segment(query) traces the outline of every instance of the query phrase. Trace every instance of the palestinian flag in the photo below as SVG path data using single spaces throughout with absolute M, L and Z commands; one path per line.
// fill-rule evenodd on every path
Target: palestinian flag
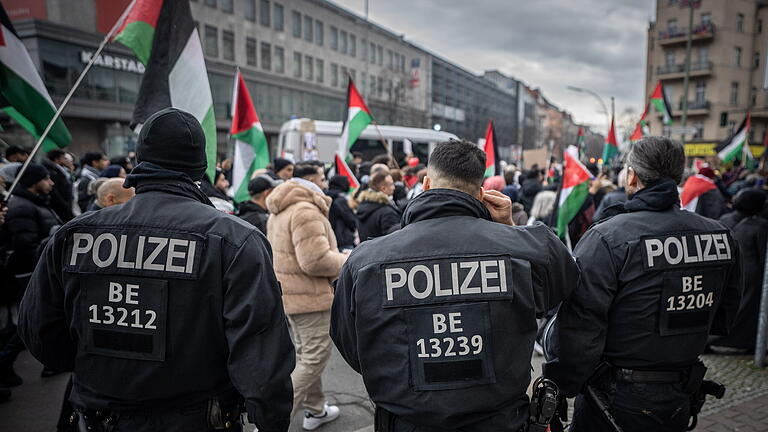
M 206 150 L 208 162 L 207 173 L 212 182 L 216 167 L 216 129 L 212 98 L 200 39 L 192 17 L 188 0 L 136 0 L 115 39 L 130 48 L 146 66 L 133 115 L 133 124 L 141 124 L 154 113 L 168 107 L 174 107 L 190 113 L 200 121 L 206 137 Z
M 500 162 L 496 157 L 497 151 L 497 145 L 495 137 L 495 130 L 492 121 L 488 121 L 484 146 L 484 151 L 486 155 L 486 167 L 484 177 L 489 177 L 497 175 L 501 173 Z
M 603 161 L 603 164 L 610 166 L 611 164 L 611 160 L 619 153 L 618 147 L 618 143 L 616 138 L 615 129 L 615 120 L 616 119 L 612 118 L 606 141 L 604 145 L 603 153 L 602 157 Z
M 688 178 L 684 185 L 680 196 L 681 200 L 681 208 L 695 213 L 699 197 L 705 193 L 716 188 L 714 181 L 700 174 L 696 174 Z
M 580 126 L 578 130 L 576 148 L 577 146 L 578 150 L 579 159 L 583 159 L 585 152 L 585 144 L 584 131 L 583 127 Z
M 338 152 L 335 155 L 335 175 L 340 175 L 345 177 L 349 180 L 350 188 L 349 192 L 353 191 L 360 188 L 360 184 L 355 176 L 352 171 L 342 157 L 341 157 Z
M 29 54 L 12 25 L 1 3 L 0 5 L 0 108 L 22 127 L 37 139 L 41 136 L 55 114 L 57 110 Z M 62 148 L 70 144 L 71 136 L 62 119 L 58 118 L 52 127 L 42 147 L 44 152 L 57 148 Z
M 558 200 L 557 223 L 556 230 L 558 237 L 564 238 L 567 233 L 568 225 L 577 214 L 586 199 L 589 192 L 589 182 L 592 177 L 591 174 L 583 164 L 578 160 L 578 150 L 576 146 L 570 145 L 564 152 L 564 167 L 562 179 L 562 185 Z
M 661 113 L 663 117 L 662 121 L 664 125 L 670 125 L 672 122 L 672 113 L 671 106 L 668 101 L 665 94 L 661 80 L 659 80 L 655 89 L 651 96 L 650 102 L 653 104 L 657 111 L 657 112 Z
M 241 72 L 237 69 L 234 82 L 232 105 L 232 120 L 230 135 L 235 141 L 235 148 L 232 171 L 232 187 L 235 202 L 239 203 L 251 199 L 248 190 L 248 185 L 255 170 L 265 168 L 269 162 L 269 154 L 268 143 Z
M 649 103 L 647 103 L 644 111 L 640 119 L 636 125 L 634 130 L 630 138 L 630 141 L 633 142 L 637 141 L 641 139 L 647 135 L 646 131 L 647 123 L 646 119 L 649 106 Z
M 748 138 L 750 126 L 750 116 L 749 112 L 737 131 L 733 136 L 719 145 L 717 151 L 717 157 L 726 163 L 731 162 L 735 159 L 740 159 L 743 161 L 754 159 L 748 144 Z
M 344 122 L 340 139 L 338 152 L 341 157 L 346 160 L 350 149 L 365 129 L 373 120 L 370 110 L 366 105 L 362 97 L 356 88 L 351 78 L 348 79 L 347 102 L 347 117 Z

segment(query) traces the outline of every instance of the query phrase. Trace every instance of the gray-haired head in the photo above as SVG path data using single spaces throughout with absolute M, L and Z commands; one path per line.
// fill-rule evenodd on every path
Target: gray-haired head
M 681 182 L 685 166 L 685 157 L 683 145 L 666 137 L 650 136 L 642 139 L 633 144 L 626 160 L 627 164 L 634 172 L 643 185 L 649 185 L 665 179 L 673 179 L 677 184 Z

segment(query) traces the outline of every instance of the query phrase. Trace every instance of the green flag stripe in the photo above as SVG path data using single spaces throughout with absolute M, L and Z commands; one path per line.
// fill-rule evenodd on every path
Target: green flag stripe
M 254 170 L 265 168 L 269 163 L 269 154 L 267 140 L 262 130 L 257 127 L 252 128 L 237 134 L 233 135 L 233 137 L 244 144 L 252 146 L 254 152 L 252 161 L 244 177 L 238 186 L 234 198 L 237 203 L 242 202 L 251 198 L 247 188 Z
M 155 28 L 148 23 L 141 21 L 135 21 L 126 25 L 122 32 L 115 37 L 115 40 L 120 42 L 133 50 L 139 60 L 145 65 L 148 63 L 154 38 Z
M 372 120 L 371 116 L 363 110 L 361 110 L 349 121 L 347 126 L 349 130 L 348 135 L 347 149 L 349 150 Z
M 206 172 L 210 180 L 214 179 L 216 168 L 217 147 L 216 134 L 216 126 L 212 104 L 208 109 L 201 123 L 206 139 L 206 153 L 208 166 Z
M 3 65 L 1 67 L 0 86 L 3 95 L 10 106 L 3 109 L 26 130 L 36 138 L 40 137 L 47 125 L 55 114 L 55 109 L 46 98 L 13 71 Z M 55 148 L 62 148 L 70 144 L 71 136 L 60 117 L 50 131 L 43 148 L 47 151 Z
M 570 191 L 563 190 L 561 193 L 568 193 L 568 195 L 561 206 L 558 208 L 557 223 L 557 235 L 562 238 L 565 236 L 568 224 L 577 214 L 584 202 L 589 192 L 588 186 L 589 182 L 583 182 L 569 189 Z

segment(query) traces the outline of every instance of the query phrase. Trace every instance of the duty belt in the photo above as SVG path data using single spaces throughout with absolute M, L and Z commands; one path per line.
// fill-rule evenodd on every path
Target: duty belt
M 617 381 L 635 383 L 682 383 L 686 381 L 688 375 L 687 371 L 656 371 L 636 370 L 614 367 L 612 369 L 612 377 Z

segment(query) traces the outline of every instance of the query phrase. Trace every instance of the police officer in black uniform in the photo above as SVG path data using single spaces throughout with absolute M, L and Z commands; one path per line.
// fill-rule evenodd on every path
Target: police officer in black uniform
M 697 359 L 704 350 L 709 334 L 723 334 L 730 328 L 738 308 L 742 282 L 739 248 L 730 231 L 718 222 L 681 209 L 677 186 L 683 174 L 685 159 L 682 144 L 660 137 L 647 137 L 634 144 L 627 158 L 629 201 L 606 208 L 609 218 L 592 226 L 576 246 L 575 254 L 582 272 L 579 286 L 560 308 L 547 339 L 545 376 L 554 379 L 569 396 L 584 392 L 577 398 L 571 432 L 616 430 L 601 409 L 606 408 L 623 431 L 684 431 L 692 414 L 691 397 L 700 390 L 705 369 Z
M 575 287 L 579 270 L 567 249 L 546 226 L 512 227 L 510 199 L 498 193 L 482 191 L 485 156 L 473 143 L 454 141 L 438 144 L 430 157 L 424 192 L 407 206 L 400 231 L 363 243 L 352 252 L 337 281 L 332 312 L 331 337 L 348 364 L 362 375 L 371 398 L 376 404 L 377 431 L 519 431 L 527 421 L 529 401 L 526 392 L 530 379 L 532 350 L 537 328 L 536 318 L 555 306 Z
M 243 406 L 260 431 L 287 431 L 292 404 L 291 372 L 294 365 L 294 352 L 283 311 L 280 288 L 273 272 L 271 250 L 264 236 L 249 224 L 215 209 L 196 184 L 206 172 L 205 135 L 195 117 L 177 109 L 165 109 L 148 118 L 138 138 L 137 157 L 140 163 L 126 179 L 125 187 L 136 186 L 136 196 L 127 203 L 83 215 L 64 225 L 49 242 L 34 273 L 21 306 L 19 331 L 31 353 L 47 367 L 75 371 L 70 402 L 76 410 L 71 419 L 78 430 L 182 431 L 241 430 L 240 412 Z

